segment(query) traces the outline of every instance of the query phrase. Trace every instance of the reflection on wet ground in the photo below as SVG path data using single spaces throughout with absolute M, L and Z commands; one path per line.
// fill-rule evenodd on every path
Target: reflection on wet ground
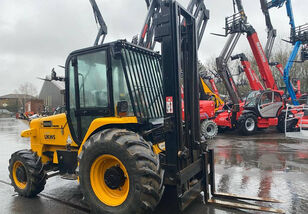
M 242 195 L 274 198 L 284 202 L 280 204 L 272 204 L 258 203 L 264 206 L 270 206 L 283 209 L 287 213 L 308 213 L 308 141 L 288 139 L 285 139 L 284 135 L 276 133 L 275 129 L 264 131 L 250 137 L 242 137 L 233 132 L 223 134 L 219 136 L 214 140 L 210 142 L 210 147 L 215 149 L 216 187 L 217 191 L 233 193 Z M 20 149 L 29 148 L 29 140 L 20 137 L 20 131 L 27 128 L 27 122 L 13 119 L 6 119 L 0 118 L 0 184 L 1 188 L 0 193 L 0 209 L 6 211 L 0 213 L 33 213 L 36 211 L 35 207 L 40 207 L 40 213 L 85 213 L 88 209 L 81 201 L 82 197 L 77 182 L 63 180 L 58 177 L 49 179 L 45 189 L 39 197 L 30 200 L 19 197 L 13 193 L 13 189 L 8 184 L 9 181 L 7 167 L 10 154 Z M 253 211 L 236 210 L 208 205 L 203 205 L 201 200 L 195 200 L 184 213 L 202 214 L 207 213 L 223 214 L 226 213 L 257 213 Z M 155 213 L 175 213 L 173 208 L 170 205 L 173 199 L 166 194 Z
M 211 143 L 211 146 L 215 148 L 216 180 L 218 191 L 222 191 L 245 195 L 264 197 L 272 197 L 284 202 L 280 204 L 272 204 L 273 207 L 282 208 L 288 213 L 308 213 L 308 141 L 289 139 L 285 139 L 283 134 L 273 134 L 274 130 L 269 130 L 265 133 L 261 133 L 251 137 L 241 137 L 237 136 L 233 133 L 228 133 Z

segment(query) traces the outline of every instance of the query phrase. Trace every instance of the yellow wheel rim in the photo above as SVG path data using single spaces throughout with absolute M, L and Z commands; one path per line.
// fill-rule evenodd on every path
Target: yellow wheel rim
M 22 162 L 18 161 L 16 161 L 13 166 L 13 170 L 12 171 L 14 183 L 15 183 L 17 187 L 21 189 L 25 189 L 26 188 L 27 182 L 25 181 L 23 182 L 18 180 L 20 179 L 17 178 L 17 174 L 16 172 L 19 167 L 23 167 L 25 170 L 25 167 Z
M 122 204 L 126 199 L 129 192 L 129 179 L 128 174 L 125 167 L 119 159 L 112 155 L 105 154 L 98 157 L 93 163 L 91 167 L 90 174 L 90 180 L 93 191 L 100 201 L 109 206 L 118 206 Z M 116 189 L 113 189 L 108 186 L 105 181 L 105 175 L 108 169 L 113 168 L 111 167 L 116 167 L 120 168 L 123 172 L 125 180 L 123 184 Z

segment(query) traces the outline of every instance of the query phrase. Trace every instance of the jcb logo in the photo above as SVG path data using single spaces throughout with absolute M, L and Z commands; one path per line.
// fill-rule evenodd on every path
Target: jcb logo
M 47 139 L 50 140 L 55 140 L 55 135 L 44 135 L 44 137 L 47 141 Z

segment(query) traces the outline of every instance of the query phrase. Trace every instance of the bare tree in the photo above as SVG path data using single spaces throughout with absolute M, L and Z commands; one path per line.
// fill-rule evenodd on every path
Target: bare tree
M 19 85 L 18 89 L 15 90 L 15 93 L 18 94 L 19 94 L 18 99 L 18 100 L 23 111 L 25 110 L 25 104 L 34 97 L 37 97 L 38 93 L 36 88 L 33 83 L 27 82 L 26 82 Z

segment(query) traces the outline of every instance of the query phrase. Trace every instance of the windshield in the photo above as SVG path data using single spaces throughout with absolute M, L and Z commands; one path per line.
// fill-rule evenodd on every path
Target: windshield
M 260 93 L 259 91 L 254 91 L 250 93 L 247 97 L 245 102 L 245 106 L 250 107 L 254 107 L 256 104 L 257 97 L 261 94 Z

